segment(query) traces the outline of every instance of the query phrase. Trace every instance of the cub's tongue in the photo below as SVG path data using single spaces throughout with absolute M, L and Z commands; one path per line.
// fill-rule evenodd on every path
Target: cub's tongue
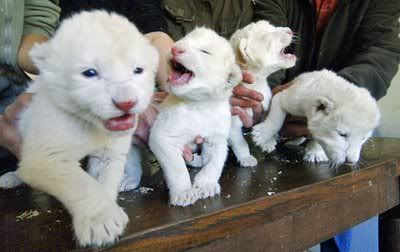
M 191 79 L 192 78 L 192 74 L 190 73 L 183 73 L 183 74 L 174 70 L 173 69 L 167 81 L 172 84 L 181 85 L 179 84 L 184 84 L 188 83 Z
M 126 114 L 119 117 L 112 118 L 105 121 L 104 124 L 105 128 L 111 131 L 122 131 L 127 130 L 134 127 L 135 125 L 135 119 L 134 115 L 130 114 Z

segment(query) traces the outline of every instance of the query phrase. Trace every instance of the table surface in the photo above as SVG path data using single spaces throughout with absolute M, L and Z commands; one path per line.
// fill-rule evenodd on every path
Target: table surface
M 260 162 L 257 168 L 243 168 L 238 166 L 232 155 L 228 160 L 220 181 L 222 190 L 222 194 L 211 199 L 201 200 L 186 208 L 168 206 L 168 192 L 157 163 L 153 157 L 148 157 L 144 164 L 145 173 L 139 190 L 120 194 L 118 202 L 126 211 L 130 219 L 125 234 L 114 245 L 104 249 L 121 251 L 144 250 L 214 250 L 219 249 L 250 250 L 283 250 L 288 251 L 305 249 L 367 219 L 391 208 L 399 203 L 400 139 L 375 138 L 368 141 L 363 148 L 362 157 L 364 161 L 356 171 L 345 165 L 335 169 L 329 168 L 327 164 L 312 164 L 301 161 L 304 148 L 281 146 L 273 153 L 266 155 L 254 148 L 255 155 Z M 23 186 L 16 189 L 0 191 L 0 251 L 32 250 L 41 251 L 54 249 L 61 250 L 77 249 L 73 235 L 70 216 L 58 201 L 42 192 Z M 191 169 L 192 176 L 199 170 Z

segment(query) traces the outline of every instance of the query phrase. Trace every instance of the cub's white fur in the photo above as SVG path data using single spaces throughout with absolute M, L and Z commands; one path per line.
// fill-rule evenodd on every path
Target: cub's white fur
M 287 89 L 277 94 L 273 97 L 270 111 L 266 120 L 253 128 L 253 140 L 265 151 L 270 152 L 275 149 L 276 141 L 273 136 L 279 131 L 287 114 L 307 117 L 308 128 L 312 134 L 313 140 L 307 145 L 304 160 L 312 162 L 327 161 L 329 156 L 334 165 L 338 165 L 345 162 L 354 163 L 359 160 L 362 144 L 371 136 L 373 129 L 379 125 L 380 113 L 376 102 L 367 89 L 358 87 L 332 72 L 327 70 L 304 73 L 294 80 L 292 85 Z
M 28 109 L 23 113 L 20 126 L 23 140 L 23 145 L 18 174 L 23 181 L 52 195 L 62 202 L 72 216 L 73 226 L 78 241 L 81 246 L 92 245 L 100 246 L 115 241 L 123 232 L 129 218 L 115 202 L 133 132 L 137 124 L 137 120 L 133 115 L 142 112 L 149 104 L 153 91 L 155 73 L 157 69 L 158 55 L 156 50 L 127 19 L 117 15 L 101 11 L 94 12 L 83 12 L 64 21 L 52 39 L 47 43 L 34 46 L 30 56 L 41 72 L 35 82 L 37 91 Z M 79 160 L 90 154 L 90 163 L 94 163 L 98 166 L 98 174 L 93 174 L 96 180 L 80 167 Z M 128 100 L 136 103 L 133 107 L 127 106 Z
M 282 27 L 275 27 L 266 21 L 259 21 L 249 25 L 242 29 L 235 32 L 230 39 L 231 44 L 236 54 L 236 59 L 242 69 L 252 74 L 255 78 L 254 84 L 242 84 L 250 89 L 253 89 L 261 93 L 264 97 L 262 104 L 264 111 L 268 111 L 271 97 L 271 91 L 267 82 L 267 77 L 271 74 L 281 69 L 289 68 L 295 66 L 296 58 L 293 54 L 284 54 L 284 48 L 290 45 L 293 34 L 290 28 Z M 243 135 L 242 130 L 243 124 L 238 116 L 232 116 L 232 124 L 229 137 L 229 143 L 241 165 L 246 167 L 257 165 L 257 161 L 250 153 L 249 147 Z M 247 108 L 247 113 L 252 114 L 252 110 Z
M 227 142 L 230 126 L 230 110 L 229 99 L 233 86 L 239 83 L 241 79 L 241 73 L 239 68 L 235 63 L 233 51 L 228 41 L 219 36 L 211 30 L 204 28 L 197 28 L 175 44 L 172 50 L 173 57 L 172 61 L 175 68 L 169 78 L 168 90 L 170 94 L 161 105 L 160 112 L 150 132 L 149 145 L 162 167 L 170 193 L 170 201 L 172 205 L 186 206 L 194 203 L 197 199 L 211 197 L 220 193 L 220 186 L 218 182 L 227 156 Z M 204 140 L 202 148 L 202 162 L 205 167 L 195 176 L 193 186 L 182 155 L 183 146 L 187 144 L 192 144 L 196 136 L 201 136 Z

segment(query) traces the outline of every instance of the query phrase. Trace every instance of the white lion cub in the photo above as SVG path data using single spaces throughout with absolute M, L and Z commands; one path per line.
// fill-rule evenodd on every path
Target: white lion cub
M 220 186 L 218 182 L 227 156 L 227 142 L 230 126 L 230 111 L 229 98 L 235 85 L 239 83 L 242 77 L 240 69 L 235 63 L 235 57 L 229 42 L 211 30 L 204 28 L 197 28 L 175 44 L 172 50 L 172 60 L 173 70 L 169 78 L 168 90 L 170 94 L 161 105 L 160 112 L 151 130 L 149 142 L 150 147 L 162 167 L 170 193 L 170 201 L 172 205 L 186 206 L 194 203 L 197 199 L 210 197 L 220 193 Z M 196 136 L 201 136 L 204 140 L 201 157 L 204 166 L 194 179 L 193 186 L 182 155 L 184 145 L 192 143 Z
M 287 113 L 297 116 L 306 116 L 309 129 L 314 139 L 306 147 L 306 152 L 304 159 L 311 162 L 327 161 L 329 157 L 335 166 L 339 165 L 345 162 L 353 164 L 359 160 L 362 144 L 371 136 L 373 129 L 379 125 L 380 113 L 376 102 L 367 89 L 358 87 L 332 72 L 327 70 L 322 70 L 303 74 L 296 78 L 291 86 L 273 97 L 270 111 L 265 121 L 253 127 L 253 139 L 264 151 L 271 152 L 275 149 L 276 141 L 274 137 L 281 127 Z
M 230 39 L 231 44 L 236 54 L 236 60 L 242 68 L 252 74 L 255 78 L 254 84 L 243 84 L 248 88 L 253 89 L 263 94 L 264 98 L 262 105 L 264 111 L 268 111 L 271 97 L 271 91 L 267 82 L 267 77 L 271 74 L 281 69 L 286 69 L 294 66 L 297 59 L 295 55 L 284 52 L 285 48 L 291 44 L 292 40 L 293 34 L 290 28 L 282 27 L 275 27 L 266 21 L 259 21 L 249 25 L 242 29 L 235 32 Z M 232 124 L 229 137 L 229 143 L 241 166 L 248 167 L 257 165 L 257 161 L 250 153 L 249 147 L 243 135 L 242 130 L 243 125 L 238 116 L 232 116 Z M 252 114 L 252 110 L 247 108 L 247 113 Z
M 99 246 L 115 241 L 123 232 L 128 221 L 127 214 L 116 204 L 116 198 L 132 136 L 137 124 L 137 113 L 143 112 L 150 102 L 153 93 L 155 72 L 158 64 L 158 53 L 127 18 L 101 11 L 79 13 L 63 22 L 52 39 L 46 43 L 35 46 L 31 52 L 31 58 L 41 72 L 34 84 L 38 89 L 28 109 L 23 113 L 20 126 L 23 140 L 22 153 L 18 171 L 18 175 L 23 181 L 52 195 L 62 202 L 72 217 L 73 227 L 80 246 L 95 245 Z M 88 155 L 100 160 L 97 164 L 102 166 L 96 180 L 81 168 L 79 160 Z

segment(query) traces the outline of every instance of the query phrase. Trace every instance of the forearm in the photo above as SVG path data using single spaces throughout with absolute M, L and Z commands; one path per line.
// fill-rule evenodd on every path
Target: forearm
M 39 73 L 36 67 L 31 60 L 29 56 L 29 52 L 33 45 L 37 43 L 42 43 L 47 41 L 48 39 L 46 36 L 42 35 L 31 34 L 22 37 L 20 46 L 18 51 L 17 60 L 18 64 L 21 69 L 22 70 L 29 73 L 35 74 Z
M 354 39 L 356 43 L 352 53 L 346 61 L 343 68 L 338 70 L 338 74 L 356 85 L 367 88 L 376 99 L 379 99 L 385 95 L 390 84 L 398 69 L 400 61 L 400 41 L 399 37 L 400 29 L 399 21 L 400 13 L 400 2 L 388 0 L 372 0 L 362 20 L 357 33 Z
M 168 76 L 170 73 L 170 65 L 169 60 L 170 50 L 174 43 L 174 42 L 166 33 L 162 32 L 153 32 L 145 34 L 145 37 L 150 40 L 151 43 L 156 47 L 158 51 L 160 56 L 159 59 L 159 65 L 156 82 L 162 87 L 166 85 Z
M 388 89 L 390 84 L 398 69 L 399 60 L 394 57 L 385 57 L 384 52 L 382 55 L 378 55 L 370 54 L 364 55 L 361 59 L 345 68 L 337 72 L 338 75 L 344 78 L 358 86 L 368 89 L 373 97 L 378 100 L 386 95 Z

